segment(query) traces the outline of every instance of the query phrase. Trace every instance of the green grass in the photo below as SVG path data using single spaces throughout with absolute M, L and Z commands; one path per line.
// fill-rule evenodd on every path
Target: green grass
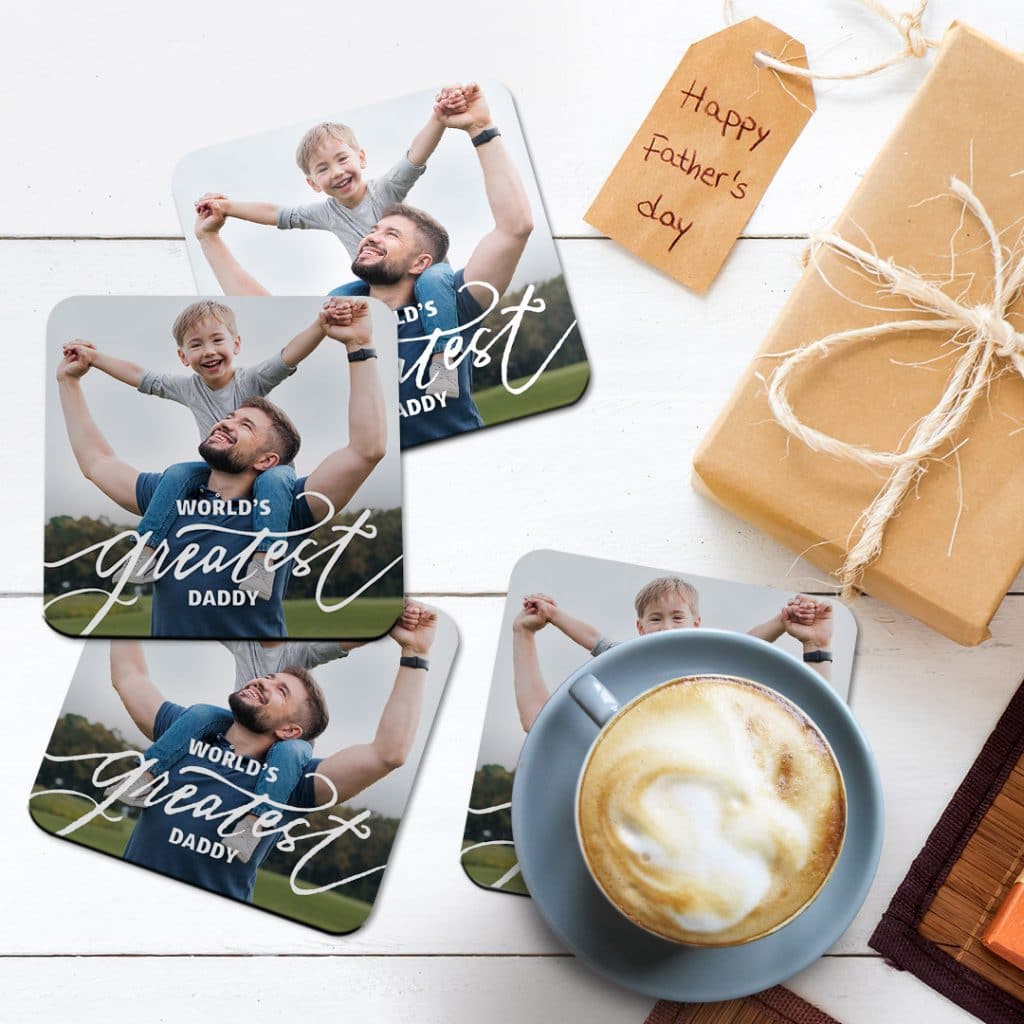
M 351 932 L 361 926 L 371 911 L 373 904 L 345 896 L 337 892 L 328 892 L 311 896 L 297 896 L 291 891 L 288 877 L 260 870 L 258 874 L 254 892 L 253 903 L 261 908 L 336 934 Z
M 469 878 L 482 887 L 490 888 L 518 861 L 514 848 L 510 846 L 492 846 L 474 850 L 462 858 L 463 867 Z M 501 887 L 501 891 L 530 895 L 520 872 Z M 464 847 L 473 844 L 465 842 Z
M 331 892 L 308 896 L 297 896 L 291 890 L 288 877 L 259 869 L 253 895 L 253 904 L 276 914 L 337 934 L 343 934 L 355 930 L 365 921 L 372 908 L 370 903 Z M 136 820 L 127 818 L 117 823 L 97 818 L 63 839 L 83 845 L 121 859 Z M 69 795 L 48 795 L 34 798 L 29 805 L 31 817 L 44 831 L 54 834 L 87 811 L 89 806 L 85 800 Z
M 122 856 L 134 825 L 134 819 L 127 819 L 114 823 L 98 817 L 68 836 L 62 837 L 119 858 Z M 87 811 L 89 807 L 85 800 L 63 795 L 51 795 L 35 799 L 29 804 L 31 817 L 45 831 L 54 834 Z
M 324 613 L 318 607 L 314 599 L 285 599 L 284 604 L 287 632 L 290 637 L 344 638 L 348 639 L 375 638 L 387 631 L 401 614 L 403 599 L 399 597 L 372 598 L 364 596 L 338 612 Z M 96 637 L 149 637 L 152 597 L 142 596 L 131 608 L 113 608 L 89 635 Z M 61 633 L 71 636 L 79 636 L 104 600 L 99 596 L 74 597 L 46 611 L 47 621 Z
M 484 422 L 489 426 L 522 417 L 572 404 L 584 393 L 589 379 L 589 366 L 585 361 L 546 371 L 534 385 L 520 395 L 512 395 L 501 385 L 482 390 L 473 395 Z M 519 386 L 529 378 L 521 378 L 511 382 L 513 386 Z
M 310 636 L 342 637 L 352 639 L 378 637 L 389 630 L 402 613 L 404 597 L 397 596 L 384 598 L 359 598 L 356 602 L 337 612 L 325 613 L 318 608 L 314 599 L 302 599 L 286 600 L 284 604 L 288 635 L 293 637 Z

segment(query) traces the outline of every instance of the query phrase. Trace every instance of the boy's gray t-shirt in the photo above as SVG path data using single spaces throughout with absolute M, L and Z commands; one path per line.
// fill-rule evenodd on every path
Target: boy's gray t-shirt
M 405 156 L 383 176 L 367 181 L 367 193 L 359 205 L 350 209 L 332 197 L 307 205 L 280 208 L 277 225 L 279 229 L 314 229 L 330 231 L 339 238 L 352 258 L 356 256 L 359 244 L 379 220 L 384 209 L 390 204 L 401 202 L 427 168 L 412 163 Z
M 220 641 L 234 656 L 236 674 L 234 684 L 235 691 L 239 690 L 251 680 L 278 672 L 283 666 L 296 665 L 309 669 L 338 658 L 346 657 L 348 652 L 337 642 L 305 642 L 287 641 L 277 647 L 265 648 L 257 641 Z
M 592 656 L 596 657 L 618 645 L 622 642 L 613 640 L 601 635 L 590 652 Z
M 179 374 L 160 374 L 145 370 L 138 388 L 139 392 L 179 402 L 191 410 L 199 427 L 201 439 L 205 439 L 217 423 L 231 414 L 248 398 L 265 396 L 275 387 L 296 371 L 294 366 L 289 366 L 279 353 L 254 366 L 236 368 L 233 381 L 221 389 L 211 390 L 197 373 Z

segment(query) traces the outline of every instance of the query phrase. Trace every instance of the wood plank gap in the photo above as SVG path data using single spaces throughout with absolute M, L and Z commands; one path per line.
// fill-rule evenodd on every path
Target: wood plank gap
M 91 242 L 124 241 L 152 242 L 156 241 L 185 242 L 185 237 L 181 235 L 160 235 L 154 236 L 142 235 L 13 235 L 0 235 L 0 242 L 19 241 L 64 242 Z
M 17 241 L 40 241 L 44 242 L 83 241 L 161 241 L 184 242 L 186 235 L 151 235 L 105 234 L 73 235 L 0 234 L 0 242 Z M 737 237 L 742 240 L 780 241 L 805 241 L 810 237 L 806 234 L 742 234 Z M 599 236 L 572 234 L 555 234 L 551 236 L 555 241 L 584 241 L 609 242 L 614 241 L 606 236 Z
M 418 598 L 508 598 L 508 591 L 409 591 L 406 596 Z M 0 598 L 43 598 L 42 592 L 28 592 L 13 591 L 9 592 L 0 592 Z M 800 593 L 810 596 L 817 596 L 838 599 L 836 591 L 825 591 L 801 590 Z M 1006 596 L 1023 596 L 1024 592 L 1017 593 L 1011 591 Z
M 327 958 L 424 959 L 575 959 L 574 954 L 566 952 L 554 953 L 520 953 L 498 952 L 471 953 L 459 952 L 417 953 L 360 952 L 270 953 L 212 952 L 186 953 L 143 953 L 131 952 L 73 953 L 0 953 L 0 962 L 6 961 L 64 959 L 190 959 L 323 959 Z M 868 960 L 884 960 L 878 953 L 848 953 L 844 954 L 824 954 L 822 959 L 837 960 L 863 959 Z

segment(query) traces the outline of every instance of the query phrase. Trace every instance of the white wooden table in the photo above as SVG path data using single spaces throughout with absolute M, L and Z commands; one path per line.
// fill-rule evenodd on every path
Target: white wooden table
M 809 570 L 781 548 L 693 493 L 688 482 L 691 452 L 799 275 L 801 237 L 839 211 L 926 70 L 919 61 L 870 81 L 818 87 L 818 110 L 708 296 L 702 300 L 637 262 L 583 224 L 582 213 L 689 41 L 722 26 L 717 0 L 704 3 L 559 4 L 525 0 L 513 6 L 392 4 L 376 15 L 267 4 L 58 3 L 7 5 L 0 93 L 4 98 L 5 153 L 0 170 L 0 275 L 4 283 L 4 475 L 0 493 L 0 613 L 7 659 L 3 683 L 8 728 L 0 750 L 0 987 L 2 1020 L 135 1022 L 264 1010 L 385 1021 L 499 1022 L 585 1019 L 593 1024 L 641 1022 L 651 1001 L 603 984 L 559 948 L 529 904 L 478 890 L 462 875 L 458 853 L 506 582 L 515 559 L 532 548 L 551 547 L 787 587 L 810 588 Z M 577 408 L 414 452 L 406 460 L 407 579 L 410 589 L 454 616 L 463 645 L 375 913 L 364 930 L 339 941 L 57 841 L 33 827 L 25 809 L 27 795 L 78 655 L 79 644 L 52 634 L 41 619 L 43 342 L 47 310 L 64 296 L 83 293 L 187 293 L 194 290 L 169 192 L 172 166 L 184 152 L 218 141 L 459 79 L 485 75 L 503 79 L 516 97 L 593 365 L 591 391 Z M 942 1024 L 972 1019 L 908 975 L 889 970 L 866 941 L 913 857 L 1020 680 L 1024 637 L 1024 589 L 1018 581 L 981 649 L 963 650 L 867 598 L 854 608 L 861 628 L 852 705 L 877 754 L 886 794 L 886 839 L 876 883 L 855 923 L 826 957 L 790 985 L 847 1024 L 916 1019 Z M 813 63 L 878 60 L 897 46 L 893 35 L 849 0 L 786 5 L 782 0 L 739 0 L 737 15 L 759 14 L 806 40 Z M 935 0 L 924 25 L 934 37 L 958 14 L 1014 47 L 1024 47 L 1024 8 L 1007 0 Z M 458 495 L 460 529 L 450 533 L 452 494 Z

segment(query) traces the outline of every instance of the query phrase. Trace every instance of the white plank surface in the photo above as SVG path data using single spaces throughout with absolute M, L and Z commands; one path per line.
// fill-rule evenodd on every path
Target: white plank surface
M 188 1019 L 242 1020 L 256 1001 L 266 1019 L 277 1013 L 292 1021 L 335 1014 L 341 1019 L 442 1024 L 463 1020 L 500 1024 L 578 1021 L 597 1024 L 642 1023 L 652 1001 L 603 982 L 571 958 L 327 957 L 266 958 L 119 958 L 0 960 L 0 984 L 5 992 L 5 1024 L 36 1024 L 41 1020 L 102 1020 L 107 1024 L 141 1024 Z M 895 971 L 876 959 L 823 959 L 791 986 L 803 998 L 829 1007 L 844 1024 L 886 1024 L 908 1020 L 905 1007 L 911 1006 L 927 1024 L 959 1024 L 974 1020 L 909 975 Z
M 188 1014 L 243 1016 L 255 1006 L 292 1015 L 334 1010 L 371 1019 L 501 1023 L 524 1020 L 642 1021 L 650 1000 L 614 989 L 562 955 L 527 901 L 482 892 L 464 878 L 457 856 L 503 602 L 501 595 L 517 557 L 536 547 L 553 547 L 793 588 L 813 588 L 815 574 L 789 553 L 694 494 L 687 483 L 691 453 L 799 275 L 800 237 L 838 213 L 927 69 L 922 61 L 864 83 L 818 86 L 819 109 L 747 229 L 742 241 L 707 298 L 698 299 L 595 235 L 581 215 L 690 40 L 721 27 L 720 4 L 520 4 L 449 12 L 403 2 L 392 6 L 382 40 L 313 9 L 190 0 L 154 12 L 123 0 L 82 5 L 60 0 L 42 13 L 26 4 L 5 12 L 6 53 L 0 68 L 7 144 L 0 172 L 0 277 L 4 281 L 3 468 L 0 515 L 6 537 L 19 537 L 0 557 L 0 621 L 7 644 L 6 707 L 12 727 L 0 748 L 1 873 L 8 883 L 0 894 L 0 1020 L 177 1020 Z M 412 591 L 429 595 L 460 624 L 462 647 L 380 898 L 367 927 L 340 940 L 189 889 L 47 836 L 31 825 L 26 796 L 80 649 L 47 629 L 37 599 L 42 525 L 41 402 L 46 313 L 63 296 L 86 293 L 190 293 L 193 287 L 169 193 L 172 166 L 187 150 L 473 75 L 503 78 L 516 97 L 593 365 L 592 387 L 579 407 L 411 453 L 406 460 L 407 580 Z M 1022 675 L 1023 595 L 1006 600 L 987 645 L 964 651 L 869 599 L 854 607 L 861 631 L 852 705 L 878 758 L 886 796 L 886 840 L 877 878 L 861 914 L 830 954 L 790 985 L 847 1024 L 914 1019 L 946 1024 L 972 1019 L 909 976 L 887 969 L 865 944 L 880 914 Z M 737 0 L 737 15 L 771 19 L 806 42 L 813 63 L 843 66 L 876 61 L 899 45 L 894 34 L 850 0 L 813 4 Z M 933 0 L 924 22 L 931 37 L 958 15 L 1014 47 L 1024 46 L 1024 9 L 1005 0 Z M 451 493 L 458 493 L 459 531 L 451 531 Z
M 594 234 L 581 217 L 690 41 L 723 28 L 720 0 L 672 5 L 647 0 L 624 7 L 618 4 L 523 0 L 511 8 L 482 5 L 467 16 L 442 19 L 434 7 L 405 2 L 389 7 L 385 40 L 374 46 L 365 29 L 346 32 L 341 24 L 319 36 L 324 16 L 317 10 L 283 11 L 268 4 L 179 2 L 171 15 L 149 23 L 128 0 L 79 5 L 64 1 L 53 8 L 44 30 L 31 5 L 14 5 L 5 18 L 6 38 L 28 43 L 10 46 L 0 73 L 1 94 L 14 97 L 31 92 L 31 102 L 10 103 L 6 127 L 19 144 L 8 149 L 0 176 L 6 202 L 0 221 L 0 235 L 174 235 L 180 233 L 169 195 L 170 172 L 181 155 L 203 146 L 335 113 L 471 76 L 503 79 L 516 98 L 553 227 L 558 235 Z M 818 109 L 748 228 L 752 233 L 794 234 L 832 218 L 841 208 L 927 70 L 928 60 L 909 63 L 880 79 L 817 86 Z M 785 0 L 736 0 L 737 18 L 760 15 L 806 42 L 811 62 L 827 68 L 865 67 L 901 49 L 895 32 L 851 0 L 793 5 Z M 1007 0 L 932 0 L 923 27 L 935 38 L 958 16 L 1014 46 L 1024 38 L 1024 10 Z M 306 56 L 303 43 L 320 52 Z

